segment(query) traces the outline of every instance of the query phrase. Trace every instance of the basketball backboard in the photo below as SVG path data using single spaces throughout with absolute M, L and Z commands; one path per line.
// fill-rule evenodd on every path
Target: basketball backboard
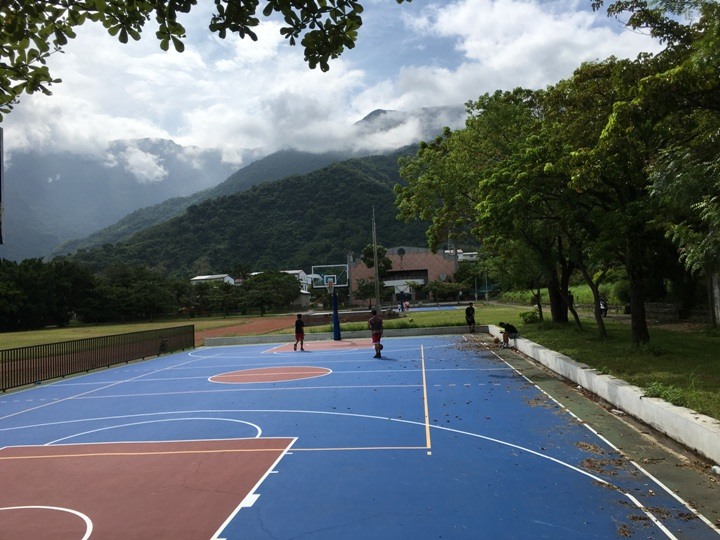
M 342 264 L 340 265 L 322 265 L 312 266 L 312 273 L 308 276 L 312 278 L 312 286 L 315 288 L 323 288 L 327 287 L 327 282 L 332 280 L 334 287 L 348 287 L 348 264 Z

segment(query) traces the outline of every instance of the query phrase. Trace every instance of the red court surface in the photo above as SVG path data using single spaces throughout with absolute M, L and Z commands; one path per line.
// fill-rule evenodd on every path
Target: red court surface
M 6 489 L 0 490 L 0 538 L 30 540 L 40 539 L 69 540 L 88 538 L 127 540 L 144 539 L 216 538 L 229 516 L 233 516 L 245 504 L 252 504 L 253 491 L 293 443 L 293 439 L 247 439 L 243 440 L 175 442 L 169 443 L 129 443 L 20 447 L 5 448 L 0 451 L 0 476 Z
M 301 380 L 324 376 L 331 373 L 330 369 L 318 367 L 297 366 L 299 367 L 286 367 L 264 368 L 250 369 L 221 374 L 216 376 L 210 377 L 211 382 L 230 384 L 252 384 L 262 382 L 277 382 L 284 381 Z

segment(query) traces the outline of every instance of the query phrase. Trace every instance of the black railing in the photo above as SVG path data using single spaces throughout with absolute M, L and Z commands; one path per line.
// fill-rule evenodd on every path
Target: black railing
M 118 364 L 194 347 L 194 325 L 189 325 L 139 332 L 113 335 L 11 349 L 0 350 L 0 389 L 4 392 L 10 389 Z

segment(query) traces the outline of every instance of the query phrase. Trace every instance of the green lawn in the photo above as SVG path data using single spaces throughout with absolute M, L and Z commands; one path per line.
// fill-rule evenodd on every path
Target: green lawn
M 190 325 L 194 325 L 196 330 L 215 328 L 240 324 L 244 321 L 249 320 L 253 317 L 209 317 L 207 318 L 185 318 L 142 323 L 91 325 L 73 325 L 63 328 L 50 328 L 34 331 L 0 333 L 0 349 L 6 349 L 60 342 L 125 333 L 137 332 L 162 328 Z
M 720 334 L 699 327 L 692 331 L 650 327 L 651 343 L 635 348 L 631 342 L 629 325 L 625 322 L 607 322 L 608 340 L 599 341 L 594 321 L 587 319 L 584 323 L 585 328 L 580 332 L 573 327 L 548 324 L 518 325 L 522 336 L 564 354 L 601 372 L 612 375 L 645 389 L 649 396 L 662 398 L 674 404 L 684 406 L 701 413 L 720 419 L 720 356 L 717 351 L 720 344 Z
M 519 314 L 530 308 L 504 305 L 486 305 L 480 302 L 476 304 L 476 324 L 496 324 L 501 321 L 511 322 L 517 326 L 522 336 L 564 354 L 580 362 L 645 389 L 648 395 L 661 398 L 720 420 L 720 332 L 706 330 L 698 326 L 692 331 L 656 327 L 650 326 L 651 342 L 648 346 L 632 347 L 628 322 L 607 319 L 606 323 L 609 337 L 606 341 L 599 341 L 593 318 L 583 318 L 584 329 L 580 332 L 572 325 L 522 324 Z M 0 334 L 0 348 L 10 348 L 189 324 L 194 324 L 197 330 L 234 325 L 246 321 L 250 317 L 181 319 L 151 323 L 120 325 L 76 326 L 60 329 Z M 463 309 L 444 311 L 411 311 L 402 318 L 386 320 L 385 328 L 414 328 L 465 325 Z M 341 324 L 342 331 L 367 330 L 365 322 Z M 333 331 L 330 326 L 308 327 L 307 332 L 323 332 Z

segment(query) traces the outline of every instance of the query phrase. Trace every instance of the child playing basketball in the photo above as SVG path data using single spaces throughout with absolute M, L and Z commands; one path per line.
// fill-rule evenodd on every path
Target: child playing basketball
M 370 329 L 372 342 L 376 353 L 374 358 L 381 358 L 381 351 L 383 347 L 380 342 L 383 334 L 383 321 L 377 314 L 377 310 L 372 310 L 372 316 L 368 322 L 368 328 Z

